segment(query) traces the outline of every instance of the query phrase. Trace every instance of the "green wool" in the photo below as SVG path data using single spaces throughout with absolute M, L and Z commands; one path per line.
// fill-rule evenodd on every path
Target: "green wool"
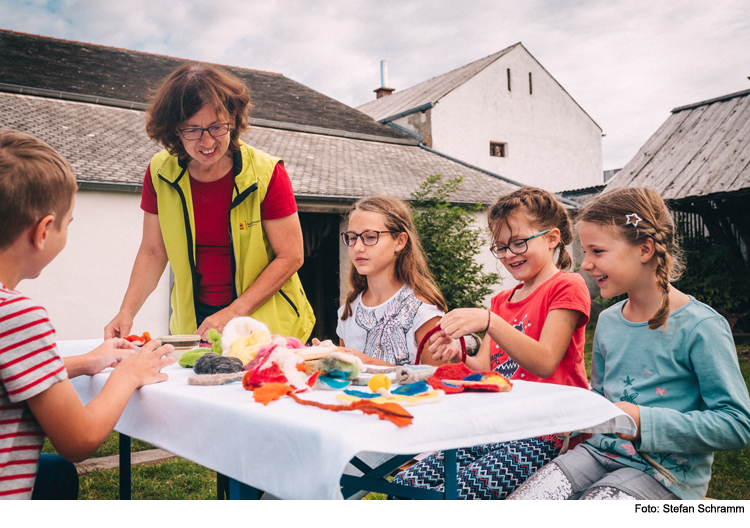
M 359 374 L 359 365 L 355 362 L 348 362 L 331 355 L 322 359 L 315 364 L 315 370 L 319 371 L 321 375 L 326 375 L 340 379 L 347 379 L 351 380 L 356 378 Z
M 210 329 L 208 335 L 209 341 L 211 341 L 212 345 L 211 351 L 216 354 L 222 356 L 223 352 L 221 344 L 221 339 L 222 337 L 220 333 L 214 329 Z
M 193 368 L 195 363 L 197 359 L 208 353 L 212 350 L 205 348 L 196 348 L 190 351 L 183 353 L 178 362 L 179 365 L 184 368 Z

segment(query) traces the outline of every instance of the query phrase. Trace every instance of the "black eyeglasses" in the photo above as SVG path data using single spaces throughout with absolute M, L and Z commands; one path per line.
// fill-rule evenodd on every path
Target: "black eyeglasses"
M 179 133 L 183 139 L 191 141 L 201 139 L 204 132 L 208 132 L 213 137 L 220 137 L 226 135 L 231 129 L 231 123 L 223 123 L 221 124 L 215 125 L 205 128 L 193 127 L 180 130 Z
M 379 240 L 379 234 L 384 233 L 395 233 L 395 231 L 383 231 L 367 230 L 359 234 L 349 231 L 340 233 L 345 246 L 355 246 L 359 236 L 365 246 L 373 246 L 377 244 Z
M 490 249 L 491 253 L 498 259 L 502 259 L 506 258 L 508 249 L 512 253 L 518 255 L 525 253 L 528 249 L 528 241 L 532 239 L 540 236 L 550 231 L 550 229 L 548 229 L 524 239 L 517 239 L 509 243 L 509 246 L 501 246 L 493 245 Z

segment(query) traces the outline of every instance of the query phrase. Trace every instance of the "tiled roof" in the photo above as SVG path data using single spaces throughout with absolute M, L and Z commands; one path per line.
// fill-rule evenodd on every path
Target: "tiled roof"
M 707 101 L 674 109 L 669 117 L 636 154 L 607 184 L 605 191 L 624 186 L 648 186 L 658 191 L 663 198 L 673 200 L 692 198 L 720 197 L 729 193 L 750 193 L 750 89 Z
M 307 197 L 360 197 L 382 193 L 407 200 L 429 174 L 440 173 L 446 180 L 463 175 L 464 181 L 459 192 L 451 198 L 456 202 L 487 202 L 518 187 L 415 146 L 330 136 L 253 126 L 243 139 L 249 144 L 269 153 L 284 158 L 295 191 L 301 202 Z M 152 155 L 161 149 L 145 134 L 145 115 L 141 111 L 69 101 L 0 92 L 0 128 L 9 128 L 33 134 L 58 150 L 72 163 L 79 181 L 111 184 L 141 185 L 144 173 Z
M 166 75 L 184 63 L 189 61 L 172 57 L 0 30 L 0 83 L 143 103 L 147 103 L 150 91 L 158 86 Z M 227 66 L 222 66 L 246 82 L 250 88 L 253 108 L 250 116 L 260 119 L 395 138 L 410 139 L 408 135 L 379 123 L 357 110 L 307 87 L 280 74 Z
M 381 120 L 404 111 L 419 107 L 427 103 L 435 103 L 447 94 L 470 79 L 502 56 L 521 44 L 517 43 L 496 53 L 473 62 L 441 75 L 437 76 L 401 91 L 397 90 L 390 95 L 371 101 L 357 108 L 376 120 Z

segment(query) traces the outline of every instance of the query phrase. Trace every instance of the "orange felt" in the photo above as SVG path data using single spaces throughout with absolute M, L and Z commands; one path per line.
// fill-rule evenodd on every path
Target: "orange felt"
M 278 400 L 283 396 L 289 394 L 293 394 L 293 389 L 284 383 L 269 383 L 261 387 L 258 387 L 253 390 L 253 396 L 256 402 L 266 405 L 272 401 Z M 243 379 L 243 386 L 244 384 L 244 377 Z

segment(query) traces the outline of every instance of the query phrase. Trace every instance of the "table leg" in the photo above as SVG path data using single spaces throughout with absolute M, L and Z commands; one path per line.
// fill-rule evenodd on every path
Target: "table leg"
M 119 500 L 131 500 L 131 438 L 119 432 Z
M 457 500 L 457 472 L 456 449 L 451 449 L 449 450 L 444 450 L 445 485 L 445 500 Z
M 238 481 L 230 477 L 229 480 L 228 499 L 233 500 L 259 500 L 262 494 L 262 491 L 258 489 Z

